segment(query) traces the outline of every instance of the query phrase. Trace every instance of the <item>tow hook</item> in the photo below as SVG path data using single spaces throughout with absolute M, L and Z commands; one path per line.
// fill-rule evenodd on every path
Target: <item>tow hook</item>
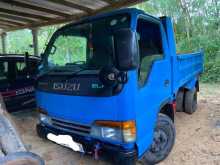
M 99 152 L 101 148 L 100 142 L 99 144 L 98 142 L 95 146 L 94 151 L 94 156 L 95 160 L 99 160 Z

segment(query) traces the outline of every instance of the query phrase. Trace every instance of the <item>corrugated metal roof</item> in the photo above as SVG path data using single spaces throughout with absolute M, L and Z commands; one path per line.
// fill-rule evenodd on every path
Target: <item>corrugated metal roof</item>
M 31 28 L 44 26 L 73 21 L 83 17 L 97 14 L 106 11 L 112 10 L 118 8 L 126 7 L 140 3 L 146 0 L 0 0 L 0 30 L 5 31 L 9 31 L 27 28 Z

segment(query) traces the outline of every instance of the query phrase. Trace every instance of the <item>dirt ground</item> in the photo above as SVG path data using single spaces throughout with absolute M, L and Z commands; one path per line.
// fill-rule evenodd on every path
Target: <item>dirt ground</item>
M 171 153 L 167 159 L 159 164 L 162 165 L 220 165 L 220 84 L 216 84 L 212 85 L 202 84 L 200 88 L 198 110 L 192 115 L 188 115 L 184 113 L 177 113 L 175 121 L 177 134 L 176 141 L 175 145 Z M 28 148 L 33 152 L 37 153 L 43 157 L 47 165 L 94 165 L 104 165 L 108 162 L 100 161 L 95 161 L 92 157 L 88 156 L 83 156 L 68 149 L 60 146 L 48 141 L 38 138 L 35 131 L 35 125 L 37 120 L 37 116 L 35 112 L 31 112 L 26 114 L 22 113 L 14 114 L 13 116 L 15 120 L 23 138 Z

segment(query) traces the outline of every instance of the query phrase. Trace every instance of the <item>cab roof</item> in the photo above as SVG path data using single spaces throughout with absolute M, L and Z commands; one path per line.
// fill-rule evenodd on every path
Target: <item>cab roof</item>
M 109 12 L 99 14 L 94 16 L 90 16 L 83 18 L 76 22 L 71 23 L 64 26 L 59 29 L 58 30 L 58 31 L 62 31 L 62 30 L 75 25 L 88 22 L 93 22 L 93 21 L 107 17 L 110 17 L 115 15 L 124 14 L 128 14 L 132 16 L 137 17 L 140 15 L 143 15 L 148 17 L 154 20 L 155 20 L 159 21 L 160 19 L 151 15 L 150 15 L 146 13 L 142 10 L 135 8 L 123 8 L 125 9 L 120 9 Z

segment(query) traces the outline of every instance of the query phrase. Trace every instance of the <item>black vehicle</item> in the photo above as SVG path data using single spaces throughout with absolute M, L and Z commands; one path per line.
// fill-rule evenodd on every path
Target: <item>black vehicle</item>
M 36 78 L 38 67 L 40 63 L 40 57 L 24 55 L 12 54 L 0 54 L 0 94 L 2 95 L 6 105 L 8 112 L 12 112 L 24 109 L 34 108 L 36 106 L 34 92 L 34 83 Z

